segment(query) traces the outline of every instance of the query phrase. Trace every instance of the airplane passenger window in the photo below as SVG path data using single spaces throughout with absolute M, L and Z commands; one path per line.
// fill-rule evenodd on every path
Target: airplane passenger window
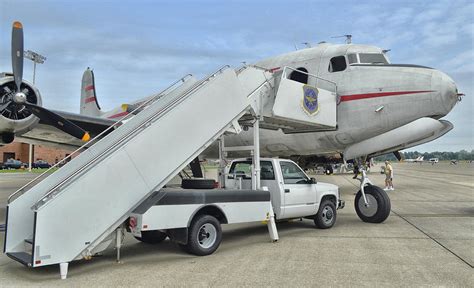
M 329 72 L 337 72 L 345 70 L 347 66 L 345 57 L 343 56 L 339 56 L 331 58 L 329 68 Z
M 289 79 L 292 80 L 305 84 L 309 83 L 308 82 L 308 74 L 304 74 L 309 72 L 308 71 L 308 70 L 302 67 L 301 67 L 299 68 L 298 68 L 290 74 L 290 75 Z M 298 71 L 306 72 L 304 73 L 302 73 Z

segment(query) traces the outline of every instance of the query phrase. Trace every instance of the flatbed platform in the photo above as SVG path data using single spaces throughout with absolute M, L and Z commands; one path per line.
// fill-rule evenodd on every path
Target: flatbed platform
M 281 240 L 275 244 L 268 243 L 268 231 L 266 225 L 260 224 L 223 225 L 223 242 L 217 253 L 206 257 L 192 256 L 180 251 L 178 247 L 169 241 L 153 246 L 140 243 L 128 234 L 122 249 L 122 264 L 115 264 L 115 252 L 111 251 L 87 262 L 79 261 L 70 264 L 71 275 L 66 281 L 73 286 L 130 286 L 134 285 L 191 286 L 320 286 L 327 285 L 345 287 L 349 286 L 446 286 L 465 287 L 473 285 L 474 243 L 474 165 L 462 161 L 458 165 L 418 163 L 395 163 L 394 191 L 388 192 L 392 202 L 392 213 L 385 223 L 375 225 L 362 222 L 357 216 L 353 207 L 354 190 L 358 182 L 349 174 L 329 176 L 316 176 L 317 180 L 337 184 L 347 207 L 339 212 L 337 224 L 330 230 L 313 229 L 314 223 L 309 220 L 287 222 L 277 224 Z M 66 283 L 58 280 L 56 267 L 26 268 L 2 254 L 0 258 L 0 280 L 3 286 L 58 286 Z M 28 174 L 0 174 L 0 223 L 4 223 L 6 197 L 28 180 Z M 374 183 L 382 186 L 384 177 L 377 166 L 369 176 Z M 3 245 L 4 232 L 0 232 L 0 245 Z

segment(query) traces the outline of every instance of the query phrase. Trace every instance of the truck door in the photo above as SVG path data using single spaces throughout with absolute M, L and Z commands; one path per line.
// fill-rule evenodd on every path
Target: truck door
M 283 183 L 282 183 L 284 194 L 284 201 L 282 217 L 287 218 L 306 216 L 317 213 L 314 211 L 316 200 L 316 185 L 312 184 L 309 178 L 295 163 L 287 161 L 280 161 L 280 166 L 283 179 Z

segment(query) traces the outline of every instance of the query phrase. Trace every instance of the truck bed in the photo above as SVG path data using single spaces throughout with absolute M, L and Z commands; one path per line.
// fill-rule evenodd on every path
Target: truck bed
M 191 189 L 169 188 L 164 188 L 156 191 L 145 201 L 135 209 L 132 213 L 141 214 L 145 213 L 150 207 L 157 205 L 174 205 L 197 204 L 225 203 L 232 202 L 263 202 L 270 201 L 270 192 L 261 190 L 248 190 L 244 189 L 240 190 L 214 189 Z
M 225 216 L 228 224 L 235 223 L 262 221 L 266 220 L 272 213 L 271 199 L 269 191 L 255 190 L 242 190 L 212 189 L 208 190 L 200 189 L 187 189 L 165 188 L 155 192 L 132 212 L 131 216 L 137 219 L 137 229 L 132 229 L 133 234 L 148 230 L 169 229 L 187 227 L 195 214 L 204 206 L 212 206 L 218 208 Z

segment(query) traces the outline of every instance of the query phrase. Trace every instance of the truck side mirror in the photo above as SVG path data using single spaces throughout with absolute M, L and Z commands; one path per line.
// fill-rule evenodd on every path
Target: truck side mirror
M 317 182 L 315 178 L 311 177 L 310 180 L 310 184 L 316 184 Z

